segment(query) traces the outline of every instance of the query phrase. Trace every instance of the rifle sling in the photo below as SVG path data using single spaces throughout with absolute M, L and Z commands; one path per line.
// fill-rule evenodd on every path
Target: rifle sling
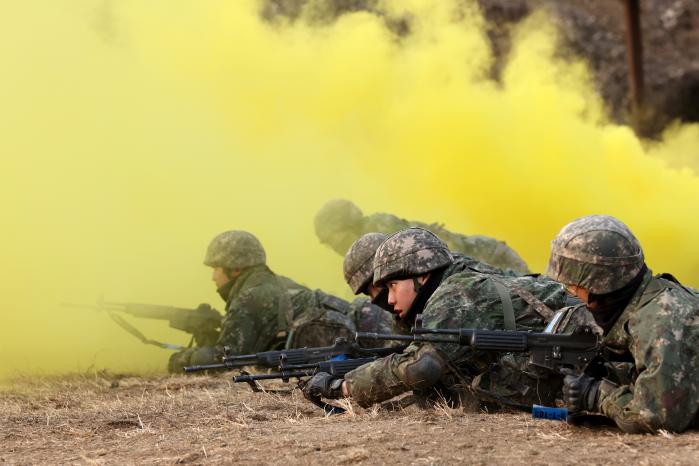
M 120 316 L 113 312 L 108 312 L 113 321 L 122 328 L 145 344 L 149 344 L 157 346 L 165 349 L 180 350 L 186 349 L 180 345 L 176 345 L 165 343 L 154 340 L 149 339 L 142 333 L 137 329 Z
M 515 316 L 512 302 L 509 291 L 500 281 L 494 279 L 493 283 L 502 303 L 504 322 L 504 329 L 513 331 L 516 330 Z
M 492 274 L 490 277 L 495 283 L 498 283 L 512 291 L 524 300 L 528 304 L 543 318 L 545 322 L 549 322 L 553 317 L 555 313 L 545 304 L 530 292 L 510 280 L 506 281 Z

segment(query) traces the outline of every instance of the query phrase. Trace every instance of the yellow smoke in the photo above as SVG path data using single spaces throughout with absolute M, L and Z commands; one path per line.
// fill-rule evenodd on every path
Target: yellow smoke
M 61 308 L 60 301 L 90 302 L 99 298 L 190 306 L 206 301 L 221 307 L 201 260 L 209 239 L 226 228 L 254 231 L 266 247 L 271 268 L 310 285 L 348 296 L 341 278 L 340 258 L 316 242 L 311 223 L 316 211 L 329 197 L 351 198 L 367 212 L 389 211 L 408 218 L 445 222 L 451 230 L 491 235 L 506 240 L 538 271 L 545 266 L 550 238 L 570 219 L 590 213 L 610 213 L 624 219 L 643 242 L 651 268 L 671 272 L 690 285 L 699 286 L 699 266 L 693 240 L 699 236 L 697 158 L 699 132 L 696 126 L 675 126 L 662 142 L 645 148 L 629 129 L 608 124 L 583 64 L 552 59 L 555 35 L 543 14 L 536 14 L 515 31 L 516 42 L 500 84 L 486 79 L 492 60 L 477 9 L 442 0 L 386 1 L 389 12 L 412 16 L 411 35 L 398 39 L 387 29 L 383 20 L 370 13 L 351 13 L 326 26 L 275 24 L 259 20 L 256 1 L 45 1 L 12 2 L 0 17 L 0 101 L 3 219 L 1 297 L 3 361 L 0 374 L 110 367 L 119 370 L 163 369 L 169 352 L 142 345 L 101 314 Z M 182 344 L 188 337 L 159 324 L 133 320 L 150 337 Z

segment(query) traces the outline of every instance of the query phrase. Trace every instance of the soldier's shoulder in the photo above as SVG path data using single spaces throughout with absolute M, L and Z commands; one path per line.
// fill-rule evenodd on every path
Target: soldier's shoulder
M 373 305 L 368 297 L 357 297 L 350 302 L 348 308 L 350 312 L 355 311 L 360 311 L 364 309 L 368 309 Z
M 240 289 L 238 294 L 241 299 L 251 299 L 257 297 L 288 295 L 287 290 L 279 280 L 277 276 L 273 272 L 261 270 L 253 273 L 246 281 Z M 304 291 L 302 288 L 300 291 Z
M 280 275 L 276 275 L 277 278 L 280 284 L 291 293 L 294 293 L 302 291 L 310 291 L 310 289 L 304 285 L 301 284 L 288 277 Z
M 452 251 L 452 254 L 454 261 L 449 267 L 447 274 L 471 273 L 475 272 L 479 273 L 504 275 L 506 272 L 479 260 L 459 252 Z
M 397 231 L 413 226 L 417 226 L 405 219 L 400 218 L 390 213 L 375 213 L 365 217 L 364 228 L 367 232 L 377 232 L 389 234 L 395 233 Z
M 470 293 L 473 288 L 481 285 L 488 280 L 489 274 L 469 267 L 450 275 L 443 280 L 433 295 L 431 299 L 443 299 L 449 296 L 462 296 Z
M 306 288 L 287 278 L 286 280 L 280 280 L 280 276 L 276 274 L 266 266 L 262 266 L 252 271 L 245 284 L 249 286 L 266 285 L 281 289 L 285 289 L 286 284 L 293 286 L 304 288 Z
M 487 275 L 471 271 L 467 271 L 453 275 L 445 279 L 426 303 L 423 315 L 425 328 L 446 328 L 462 326 L 464 316 L 469 315 L 473 317 L 481 310 L 478 306 L 483 300 L 487 300 L 487 294 L 481 289 L 486 286 Z
M 660 276 L 656 276 L 650 281 L 638 303 L 634 308 L 629 319 L 629 325 L 631 333 L 639 335 L 646 333 L 658 334 L 663 333 L 675 333 L 684 329 L 699 329 L 699 297 L 690 289 L 684 287 L 675 281 L 669 280 Z
M 644 290 L 640 305 L 642 306 L 650 304 L 651 305 L 665 307 L 688 306 L 696 306 L 699 301 L 699 292 L 683 285 L 670 274 L 662 274 L 652 277 L 650 281 Z

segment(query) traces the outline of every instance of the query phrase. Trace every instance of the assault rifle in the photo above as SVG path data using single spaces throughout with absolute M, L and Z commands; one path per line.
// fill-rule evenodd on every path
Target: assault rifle
M 530 353 L 529 363 L 553 372 L 565 374 L 586 372 L 596 377 L 607 371 L 602 355 L 601 338 L 588 327 L 581 327 L 572 333 L 562 334 L 501 330 L 482 330 L 466 328 L 452 329 L 427 329 L 418 327 L 413 329 L 412 335 L 397 335 L 362 332 L 356 334 L 357 339 L 366 339 L 455 344 L 470 347 L 474 350 L 480 351 L 510 353 L 508 352 Z M 530 407 L 533 418 L 567 420 L 575 423 L 580 414 L 569 415 L 566 408 L 552 408 L 536 405 Z M 505 404 L 524 409 L 529 407 L 511 404 L 504 400 Z M 421 324 L 418 318 L 417 325 Z
M 359 367 L 372 362 L 379 358 L 402 351 L 403 347 L 394 347 L 390 348 L 378 348 L 374 350 L 363 350 L 376 352 L 372 355 L 367 357 L 340 359 L 343 355 L 330 360 L 313 363 L 292 364 L 288 363 L 282 358 L 279 364 L 279 372 L 267 374 L 244 374 L 233 377 L 233 381 L 239 383 L 244 382 L 250 384 L 255 392 L 260 390 L 256 383 L 260 380 L 280 379 L 287 383 L 292 378 L 299 379 L 312 376 L 319 372 L 326 372 L 336 377 L 341 378 L 351 371 Z M 324 410 L 327 415 L 344 413 L 345 409 L 325 402 L 319 397 L 307 397 L 307 399 Z
M 343 356 L 347 358 L 380 357 L 397 352 L 390 348 L 362 348 L 355 342 L 349 341 L 345 338 L 337 338 L 332 346 L 311 348 L 304 348 L 269 351 L 245 355 L 225 355 L 221 363 L 189 366 L 184 368 L 184 372 L 193 372 L 206 370 L 229 369 L 241 368 L 247 366 L 259 366 L 272 368 L 279 367 L 283 364 L 290 365 L 306 365 L 328 360 L 334 357 Z M 269 377 L 273 379 L 282 377 Z
M 454 329 L 437 329 L 415 328 L 412 335 L 398 335 L 361 332 L 356 333 L 356 339 L 369 339 L 414 342 L 447 343 L 468 346 L 475 350 L 498 352 L 530 352 L 530 364 L 558 372 L 562 369 L 571 369 L 576 372 L 583 372 L 601 353 L 601 345 L 600 336 L 594 334 L 590 328 L 582 327 L 575 332 L 566 334 L 540 333 L 525 331 L 493 330 L 482 330 L 466 328 Z
M 162 320 L 167 320 L 172 328 L 192 334 L 192 339 L 189 346 L 194 343 L 198 346 L 213 346 L 218 338 L 222 317 L 218 311 L 207 304 L 201 304 L 195 309 L 180 308 L 171 306 L 136 303 L 106 302 L 99 300 L 97 305 L 89 305 L 66 303 L 61 303 L 65 306 L 98 310 L 107 312 L 112 319 L 125 330 L 146 344 L 152 344 L 167 349 L 182 350 L 184 346 L 165 343 L 149 339 L 116 312 L 129 314 L 135 317 Z

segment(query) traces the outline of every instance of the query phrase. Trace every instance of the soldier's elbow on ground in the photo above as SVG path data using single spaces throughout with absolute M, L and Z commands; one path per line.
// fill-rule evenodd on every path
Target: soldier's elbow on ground
M 627 434 L 632 434 L 655 433 L 664 427 L 659 425 L 653 426 L 649 423 L 645 423 L 632 420 L 615 419 L 615 423 L 620 430 Z M 670 429 L 664 429 L 667 430 L 672 430 Z
M 190 360 L 190 365 L 199 365 L 212 364 L 217 362 L 221 362 L 218 349 L 216 347 L 209 346 L 197 348 L 192 354 Z
M 423 345 L 417 352 L 413 358 L 404 362 L 398 368 L 398 374 L 400 379 L 405 385 L 411 389 L 425 389 L 434 386 L 442 377 L 446 369 L 446 363 L 442 356 L 433 348 L 428 345 Z

